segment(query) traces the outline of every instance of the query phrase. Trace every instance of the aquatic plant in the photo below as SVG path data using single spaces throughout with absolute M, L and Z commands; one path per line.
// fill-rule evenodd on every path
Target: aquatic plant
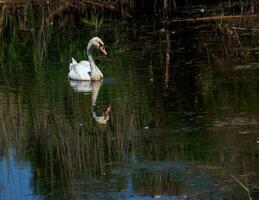
M 231 177 L 246 191 L 248 195 L 249 200 L 253 200 L 251 196 L 251 193 L 248 186 L 247 181 L 247 176 L 246 179 L 246 185 L 245 185 L 239 180 L 234 176 L 232 174 Z
M 100 19 L 96 16 L 92 16 L 91 19 L 87 20 L 89 19 L 81 19 L 81 21 L 87 25 L 92 26 L 95 28 L 95 31 L 99 31 L 103 23 L 103 17 L 100 18 Z

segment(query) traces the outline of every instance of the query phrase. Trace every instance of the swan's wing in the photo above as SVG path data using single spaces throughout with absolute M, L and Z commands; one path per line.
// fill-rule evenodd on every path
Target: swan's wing
M 77 64 L 77 62 L 72 56 L 71 60 L 71 64 Z
M 76 60 L 75 60 L 72 56 L 71 61 L 69 65 L 69 70 L 70 70 L 75 66 L 77 65 L 75 64 L 78 64 Z
M 75 63 L 71 65 L 69 74 L 68 75 L 69 79 L 76 80 L 91 80 L 91 70 L 90 65 L 88 61 L 82 61 L 79 63 Z

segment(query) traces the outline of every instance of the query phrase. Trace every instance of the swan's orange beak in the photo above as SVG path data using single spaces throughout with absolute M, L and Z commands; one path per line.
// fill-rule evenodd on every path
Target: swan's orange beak
M 107 55 L 107 54 L 106 50 L 104 46 L 102 46 L 101 45 L 100 50 L 106 57 Z

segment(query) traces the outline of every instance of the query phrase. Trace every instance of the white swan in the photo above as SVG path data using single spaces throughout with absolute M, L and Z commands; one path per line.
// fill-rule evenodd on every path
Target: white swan
M 104 44 L 102 40 L 98 37 L 93 37 L 89 42 L 87 46 L 87 53 L 89 61 L 83 60 L 78 63 L 77 62 L 73 57 L 72 60 L 69 66 L 69 69 L 68 78 L 72 80 L 79 80 L 83 81 L 90 80 L 100 80 L 103 78 L 103 74 L 102 73 L 99 69 L 94 62 L 92 55 L 93 49 L 94 47 L 98 49 L 105 55 L 107 55 L 107 53 L 104 47 Z

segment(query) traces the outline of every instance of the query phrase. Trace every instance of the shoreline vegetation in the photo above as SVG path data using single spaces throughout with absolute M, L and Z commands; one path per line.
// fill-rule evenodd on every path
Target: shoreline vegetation
M 31 32 L 34 34 L 39 31 L 40 32 L 48 27 L 53 27 L 59 29 L 70 29 L 82 24 L 93 27 L 97 32 L 106 23 L 114 23 L 127 24 L 134 27 L 139 25 L 148 24 L 155 24 L 156 29 L 165 30 L 174 29 L 176 24 L 190 24 L 215 23 L 226 29 L 220 29 L 227 34 L 232 27 L 235 27 L 230 32 L 235 32 L 238 30 L 257 30 L 258 28 L 254 22 L 258 17 L 258 12 L 259 4 L 254 1 L 234 1 L 222 2 L 217 0 L 209 1 L 201 1 L 204 3 L 194 3 L 191 0 L 182 2 L 177 0 L 87 0 L 61 0 L 57 1 L 51 0 L 36 0 L 32 1 L 26 0 L 0 0 L 0 38 L 3 38 L 4 32 L 9 33 L 13 31 Z
M 134 29 L 138 29 L 145 24 L 153 24 L 153 29 L 160 30 L 160 33 L 169 31 L 178 27 L 174 24 L 180 25 L 191 24 L 216 24 L 220 31 L 226 35 L 230 33 L 234 33 L 234 35 L 238 35 L 237 31 L 257 31 L 258 28 L 255 22 L 258 18 L 258 9 L 259 5 L 254 1 L 234 1 L 222 2 L 217 0 L 209 1 L 205 1 L 193 3 L 193 1 L 189 0 L 183 2 L 178 0 L 61 0 L 57 1 L 51 0 L 36 0 L 32 1 L 26 0 L 0 0 L 0 41 L 6 37 L 10 37 L 9 33 L 16 32 L 28 33 L 34 35 L 42 35 L 42 32 L 50 27 L 57 29 L 68 29 L 73 30 L 74 27 L 85 25 L 84 26 L 93 27 L 96 32 L 107 24 L 113 23 L 122 24 L 126 24 L 133 27 Z
M 185 2 L 174 0 L 153 0 L 149 1 L 145 0 L 72 0 L 61 0 L 57 1 L 51 0 L 36 0 L 32 1 L 26 0 L 0 0 L 0 38 L 3 37 L 3 31 L 12 32 L 13 28 L 19 31 L 32 32 L 43 29 L 47 27 L 52 26 L 59 29 L 75 27 L 78 25 L 83 24 L 94 27 L 97 32 L 106 22 L 116 22 L 125 23 L 129 25 L 137 24 L 141 21 L 141 24 L 156 24 L 156 28 L 168 30 L 175 24 L 204 23 L 225 23 L 227 28 L 224 32 L 228 32 L 229 26 L 234 21 L 236 23 L 231 25 L 237 28 L 233 32 L 238 29 L 256 29 L 254 21 L 258 16 L 257 12 L 259 5 L 254 1 L 232 1 L 225 2 L 217 1 L 203 2 L 203 4 L 192 3 L 192 1 L 185 1 Z
M 108 17 L 121 18 L 125 19 L 130 18 L 144 18 L 153 20 L 156 19 L 164 21 L 164 20 L 169 19 L 170 21 L 175 20 L 178 22 L 192 21 L 193 19 L 200 18 L 198 19 L 205 18 L 201 21 L 206 21 L 218 19 L 220 20 L 225 19 L 232 19 L 231 15 L 235 19 L 241 16 L 256 16 L 259 5 L 254 1 L 234 1 L 222 2 L 217 0 L 206 2 L 206 1 L 202 4 L 194 3 L 188 0 L 184 2 L 175 0 L 100 0 L 61 0 L 57 1 L 51 0 L 36 0 L 32 1 L 26 0 L 0 0 L 1 18 L 6 10 L 24 11 L 26 13 L 30 7 L 37 11 L 37 8 L 47 9 L 48 17 L 58 16 L 64 14 L 71 14 L 77 12 L 82 15 L 87 15 L 92 17 L 95 15 Z

